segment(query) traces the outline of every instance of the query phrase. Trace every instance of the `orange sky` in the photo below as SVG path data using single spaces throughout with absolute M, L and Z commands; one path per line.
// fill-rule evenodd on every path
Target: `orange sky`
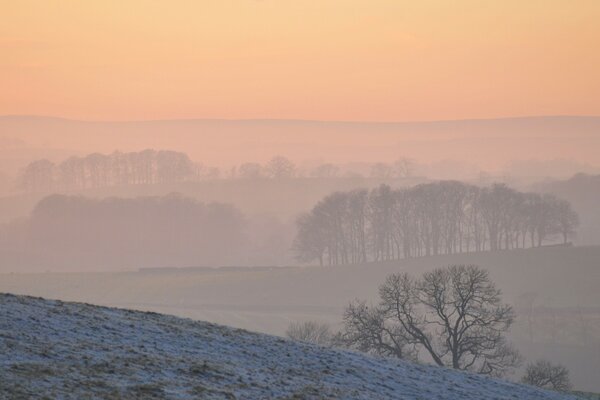
M 286 118 L 336 120 L 429 120 L 531 115 L 600 115 L 600 0 L 408 0 L 148 0 L 56 1 L 0 0 L 0 114 L 40 114 L 82 119 L 117 120 L 179 118 Z

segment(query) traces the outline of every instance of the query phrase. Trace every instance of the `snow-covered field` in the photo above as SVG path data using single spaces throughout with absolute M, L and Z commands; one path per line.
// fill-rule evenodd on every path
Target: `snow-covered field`
M 502 381 L 440 368 L 371 357 L 355 353 L 293 342 L 280 338 L 172 316 L 27 297 L 0 294 L 0 399 L 48 398 L 53 399 L 85 399 L 89 398 L 132 399 L 166 398 L 183 399 L 484 399 L 567 399 L 572 397 Z

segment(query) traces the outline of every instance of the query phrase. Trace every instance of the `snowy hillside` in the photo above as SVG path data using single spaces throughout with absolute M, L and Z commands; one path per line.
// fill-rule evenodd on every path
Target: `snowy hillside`
M 566 399 L 571 397 L 474 375 L 433 367 L 373 358 L 355 353 L 328 349 L 293 342 L 279 338 L 171 316 L 26 297 L 0 294 L 0 399 L 41 398 L 64 399 L 96 398 L 129 399 L 167 398 L 180 399 L 490 399 Z

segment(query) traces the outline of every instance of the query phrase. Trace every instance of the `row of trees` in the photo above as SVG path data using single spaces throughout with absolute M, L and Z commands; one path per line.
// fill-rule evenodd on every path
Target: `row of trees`
M 318 261 L 322 265 L 354 264 L 370 261 L 382 261 L 431 255 L 479 251 L 539 247 L 546 241 L 560 237 L 565 245 L 575 232 L 579 222 L 577 215 L 568 203 L 549 194 L 527 193 L 520 192 L 499 183 L 483 188 L 454 181 L 442 181 L 435 183 L 422 184 L 411 188 L 393 189 L 385 184 L 371 191 L 361 190 L 333 193 L 322 200 L 308 213 L 301 215 L 297 221 L 297 235 L 293 246 L 297 259 L 302 262 Z
M 21 189 L 30 192 L 43 192 L 58 189 L 79 189 L 116 186 L 134 184 L 148 184 L 174 182 L 179 182 L 189 179 L 197 172 L 195 166 L 185 153 L 170 151 L 165 151 L 143 150 L 145 151 L 127 153 L 117 152 L 107 155 L 96 153 L 90 154 L 84 157 L 71 157 L 58 164 L 45 159 L 35 161 L 29 164 L 23 171 L 18 182 Z
M 265 164 L 247 162 L 225 170 L 192 162 L 186 153 L 172 151 L 157 151 L 148 149 L 140 152 L 114 152 L 108 155 L 96 153 L 81 157 L 71 157 L 57 164 L 45 159 L 33 161 L 24 168 L 18 180 L 18 188 L 27 192 L 46 192 L 54 190 L 67 190 L 130 185 L 168 183 L 224 178 L 233 179 L 290 179 L 296 177 L 325 178 L 358 177 L 363 176 L 355 172 L 347 172 L 343 175 L 339 166 L 329 163 L 322 164 L 308 171 L 302 171 L 288 158 L 280 156 L 274 157 Z M 372 165 L 369 174 L 371 178 L 383 179 L 404 178 L 409 177 L 413 172 L 412 162 L 406 159 L 401 159 L 392 164 L 378 163 Z
M 341 167 L 332 163 L 323 163 L 308 171 L 302 171 L 291 161 L 284 157 L 278 156 L 271 159 L 265 166 L 257 163 L 244 163 L 237 167 L 232 168 L 229 174 L 229 178 L 240 178 L 244 179 L 253 178 L 288 178 L 299 177 L 322 178 L 337 178 L 344 177 L 348 178 L 367 177 L 378 179 L 397 179 L 408 178 L 413 175 L 415 167 L 415 163 L 408 159 L 402 158 L 392 163 L 375 163 L 370 165 L 367 175 L 363 175 L 357 171 L 347 171 L 343 172 Z
M 53 195 L 44 198 L 36 206 L 30 216 L 0 225 L 0 252 L 3 262 L 19 268 L 70 269 L 110 269 L 146 267 L 236 265 L 250 256 L 247 220 L 241 212 L 231 205 L 220 203 L 204 203 L 175 194 L 165 196 L 151 197 L 94 199 L 77 196 Z
M 157 151 L 148 149 L 140 152 L 123 153 L 118 151 L 108 155 L 95 153 L 82 157 L 71 157 L 60 163 L 56 164 L 46 159 L 37 160 L 27 165 L 22 172 L 18 181 L 19 188 L 28 192 L 47 192 L 53 190 L 67 190 L 131 185 L 169 183 L 219 178 L 222 174 L 220 169 L 192 162 L 186 153 L 172 151 Z M 277 156 L 264 165 L 256 163 L 245 163 L 233 168 L 227 173 L 230 178 L 252 179 L 265 178 L 281 179 L 295 177 L 296 167 L 288 158 Z M 320 171 L 326 175 L 328 171 Z

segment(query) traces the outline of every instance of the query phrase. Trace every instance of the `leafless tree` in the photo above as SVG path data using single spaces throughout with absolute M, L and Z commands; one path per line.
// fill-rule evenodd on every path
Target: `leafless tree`
M 311 176 L 317 178 L 336 178 L 339 174 L 339 167 L 335 165 L 330 163 L 326 163 L 318 166 L 310 173 Z
M 347 307 L 344 314 L 344 329 L 334 337 L 334 342 L 337 346 L 352 348 L 367 353 L 416 361 L 417 357 L 417 350 L 414 342 L 400 324 L 396 324 L 390 321 L 381 307 L 367 305 L 364 301 L 356 300 Z
M 262 169 L 261 164 L 248 162 L 249 163 L 242 163 L 238 169 L 238 176 L 243 179 L 257 179 L 262 177 Z
M 394 162 L 393 167 L 393 173 L 395 177 L 402 178 L 408 178 L 412 176 L 414 172 L 415 167 L 415 163 L 413 160 L 406 158 L 400 158 Z
M 521 359 L 517 351 L 506 341 L 505 334 L 513 323 L 514 315 L 512 308 L 501 301 L 501 294 L 490 279 L 486 271 L 476 266 L 455 265 L 426 273 L 419 279 L 415 279 L 406 274 L 394 274 L 389 276 L 379 290 L 380 302 L 375 309 L 371 309 L 361 302 L 351 304 L 346 311 L 344 336 L 353 339 L 359 349 L 398 355 L 412 354 L 409 350 L 411 345 L 428 356 L 437 365 L 489 375 L 500 376 L 519 364 Z
M 563 200 L 557 200 L 555 203 L 555 212 L 556 228 L 558 232 L 559 232 L 563 239 L 563 244 L 567 244 L 570 237 L 571 237 L 576 233 L 576 229 L 579 225 L 579 218 L 577 213 L 573 210 L 568 202 Z
M 539 360 L 530 364 L 526 368 L 525 374 L 521 380 L 522 383 L 557 391 L 565 392 L 571 390 L 572 386 L 569 377 L 569 372 L 567 368 L 559 364 L 553 364 L 546 360 Z
M 379 162 L 381 163 L 376 163 L 371 166 L 370 172 L 370 176 L 373 178 L 383 179 L 392 178 L 394 173 L 394 170 L 392 166 L 388 164 Z
M 375 261 L 384 261 L 391 260 L 396 258 L 394 252 L 395 250 L 392 225 L 393 221 L 394 198 L 391 188 L 386 185 L 381 185 L 370 193 L 368 200 L 369 232 L 369 236 L 371 240 L 373 256 Z
M 286 336 L 291 339 L 304 342 L 317 344 L 325 346 L 328 346 L 332 344 L 333 335 L 328 324 L 314 321 L 301 322 L 303 323 L 297 322 L 291 323 L 286 331 Z
M 292 178 L 296 172 L 296 168 L 292 161 L 285 157 L 280 156 L 276 156 L 269 161 L 265 168 L 267 172 L 268 176 L 274 179 L 279 179 Z
M 184 153 L 169 151 L 159 151 L 156 156 L 158 180 L 161 182 L 173 182 L 182 181 L 193 174 L 193 165 L 188 156 Z
M 54 172 L 55 164 L 45 158 L 41 160 L 38 160 L 31 163 L 24 169 L 20 177 L 18 186 L 28 192 L 45 192 L 51 190 L 54 185 Z
M 327 248 L 327 240 L 328 236 L 326 232 L 323 222 L 317 219 L 314 214 L 303 214 L 298 217 L 297 222 L 299 229 L 293 243 L 292 248 L 296 259 L 301 262 L 309 262 L 316 259 L 319 260 L 319 263 L 322 267 L 324 263 L 323 257 Z

